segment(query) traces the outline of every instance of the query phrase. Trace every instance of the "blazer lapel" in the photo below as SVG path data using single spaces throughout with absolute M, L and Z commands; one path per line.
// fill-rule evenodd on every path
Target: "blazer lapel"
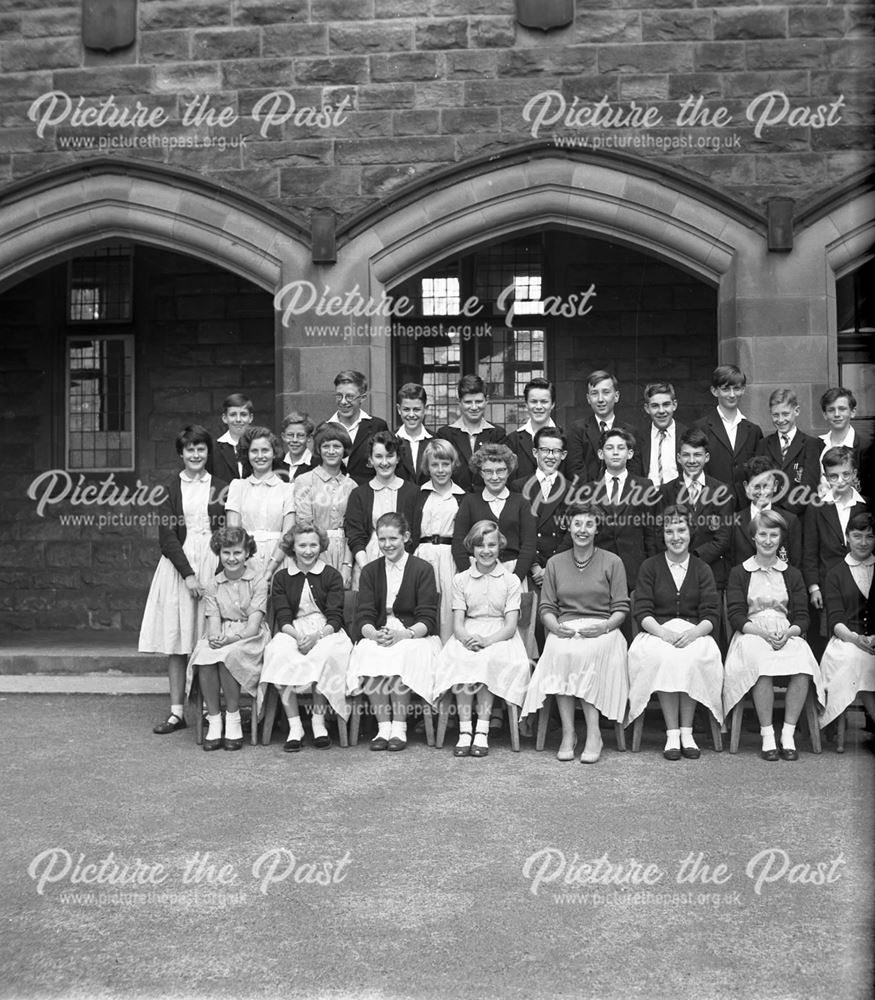
M 722 419 L 717 415 L 709 415 L 708 421 L 710 429 L 717 440 L 726 450 L 729 454 L 733 454 L 733 450 L 726 432 Z M 737 434 L 736 441 L 737 445 L 739 439 Z

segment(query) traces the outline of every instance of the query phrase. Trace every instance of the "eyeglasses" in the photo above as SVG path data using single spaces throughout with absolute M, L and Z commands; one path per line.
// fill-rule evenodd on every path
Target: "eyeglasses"
M 339 394 L 335 394 L 335 401 L 338 403 L 352 403 L 362 398 L 364 394 L 351 395 Z
M 557 456 L 561 455 L 565 453 L 564 449 L 558 448 L 538 448 L 539 453 L 545 456 Z
M 839 473 L 827 473 L 825 477 L 828 482 L 834 483 L 840 481 L 852 481 L 856 473 L 852 471 L 844 471 Z

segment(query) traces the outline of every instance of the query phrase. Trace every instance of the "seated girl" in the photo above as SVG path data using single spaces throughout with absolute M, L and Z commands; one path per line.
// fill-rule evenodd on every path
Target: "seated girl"
M 830 639 L 820 663 L 825 691 L 826 707 L 820 723 L 822 728 L 837 719 L 859 694 L 870 720 L 875 719 L 875 589 L 872 585 L 875 565 L 875 515 L 866 512 L 851 515 L 847 527 L 848 553 L 843 561 L 830 569 L 825 580 L 824 596 Z
M 496 696 L 518 706 L 522 705 L 529 678 L 529 660 L 523 643 L 517 631 L 521 590 L 521 582 L 498 561 L 506 540 L 493 520 L 484 520 L 476 523 L 465 537 L 464 545 L 474 559 L 473 566 L 453 577 L 452 602 L 454 633 L 438 656 L 434 693 L 438 696 L 452 687 L 457 701 L 460 735 L 453 755 L 483 757 L 488 754 L 488 737 L 493 700 Z M 472 742 L 472 705 L 476 695 L 478 726 Z
M 416 500 L 412 524 L 412 542 L 415 555 L 430 563 L 434 569 L 439 596 L 439 629 L 441 641 L 445 642 L 453 635 L 453 613 L 451 603 L 451 592 L 456 569 L 453 558 L 452 547 L 454 525 L 460 502 L 465 496 L 464 490 L 452 480 L 453 474 L 459 465 L 458 454 L 453 444 L 440 438 L 432 438 L 424 446 L 420 464 L 428 473 L 430 480 L 422 485 Z
M 267 601 L 268 582 L 251 561 L 257 549 L 254 539 L 242 527 L 226 527 L 214 532 L 210 544 L 213 552 L 219 555 L 222 570 L 206 585 L 205 604 L 207 635 L 197 645 L 188 663 L 187 690 L 191 689 L 194 673 L 198 671 L 201 691 L 207 707 L 208 730 L 203 745 L 205 752 L 219 749 L 238 750 L 242 749 L 242 730 L 239 709 L 240 690 L 255 698 L 262 665 L 263 652 L 270 634 L 264 619 Z M 220 691 L 224 693 L 226 706 L 224 739 L 220 706 Z
M 721 697 L 723 682 L 723 666 L 719 650 L 712 636 L 718 625 L 718 597 L 713 575 L 708 565 L 690 553 L 691 515 L 685 506 L 668 506 L 663 513 L 663 533 L 666 551 L 645 561 L 640 570 L 636 589 L 634 614 L 641 630 L 629 647 L 628 662 L 630 689 L 629 721 L 635 720 L 645 709 L 653 692 L 657 692 L 666 727 L 665 759 L 675 761 L 681 758 L 698 759 L 700 752 L 693 736 L 693 718 L 697 702 L 704 704 L 720 723 L 723 719 Z
M 723 705 L 725 715 L 750 691 L 758 716 L 762 741 L 761 757 L 768 761 L 799 759 L 795 744 L 795 727 L 806 700 L 810 677 L 820 684 L 819 666 L 803 636 L 808 626 L 808 599 L 801 573 L 777 556 L 786 536 L 787 521 L 775 510 L 763 510 L 751 520 L 750 533 L 756 549 L 755 554 L 730 571 L 727 587 L 728 616 L 733 634 L 725 662 Z M 774 677 L 780 677 L 787 682 L 784 717 L 779 751 L 773 727 Z
M 352 644 L 343 627 L 344 588 L 340 572 L 325 563 L 322 557 L 328 547 L 328 538 L 321 528 L 299 521 L 284 537 L 281 544 L 284 552 L 294 560 L 274 575 L 271 596 L 276 632 L 266 649 L 259 687 L 259 710 L 267 684 L 276 684 L 289 722 L 289 736 L 283 750 L 296 753 L 302 748 L 304 736 L 297 695 L 312 693 L 312 731 L 314 747 L 321 749 L 331 746 L 325 720 L 328 705 L 344 720 L 349 713 L 346 697 L 346 678 Z
M 401 514 L 391 512 L 381 515 L 375 527 L 382 556 L 365 565 L 361 575 L 356 622 L 357 641 L 350 658 L 347 687 L 351 694 L 365 690 L 377 718 L 378 732 L 369 747 L 374 751 L 406 749 L 411 691 L 430 703 L 433 699 L 434 664 L 441 647 L 437 632 L 437 594 L 434 573 L 429 563 L 407 553 L 406 548 L 410 538 L 407 521 Z

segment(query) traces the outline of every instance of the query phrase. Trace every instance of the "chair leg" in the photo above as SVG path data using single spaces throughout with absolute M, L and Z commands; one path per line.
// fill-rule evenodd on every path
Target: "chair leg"
M 734 755 L 738 752 L 744 708 L 742 698 L 732 710 L 730 742 L 729 753 Z
M 339 743 L 341 748 L 347 748 L 349 745 L 347 720 L 340 715 L 335 713 L 336 723 L 337 721 L 338 737 Z
M 516 752 L 520 752 L 519 715 L 519 709 L 514 703 L 506 703 L 507 707 L 512 751 Z
M 616 743 L 617 752 L 626 752 L 626 745 L 624 728 L 621 722 L 615 722 L 614 724 Z
M 640 752 L 640 748 L 643 731 L 644 717 L 644 711 L 634 721 L 632 731 L 632 739 L 631 752 L 636 753 Z
M 809 687 L 804 708 L 812 744 L 812 752 L 819 755 L 822 751 L 821 736 L 817 708 L 812 690 Z
M 262 737 L 262 745 L 269 745 L 275 721 L 278 699 L 277 690 L 274 684 L 267 684 L 265 692 L 263 710 Z
M 435 739 L 435 748 L 442 748 L 444 745 L 449 717 L 449 709 L 452 697 L 452 692 L 448 691 L 443 693 L 439 698 L 437 702 L 438 716 L 438 721 Z
M 258 723 L 257 700 L 256 696 L 252 696 L 251 703 L 250 740 L 252 746 L 258 746 Z
M 194 706 L 195 712 L 195 729 L 196 745 L 203 745 L 204 734 L 203 701 L 199 685 L 197 672 L 195 672 L 190 690 L 189 699 Z
M 546 737 L 548 725 L 550 708 L 549 699 L 550 696 L 546 696 L 545 701 L 538 713 L 538 724 L 536 742 L 536 751 L 543 751 L 545 747 Z
M 423 714 L 427 745 L 430 747 L 435 747 L 435 737 L 433 713 L 431 705 L 427 702 L 423 701 Z
M 836 752 L 842 754 L 845 752 L 845 739 L 847 722 L 846 711 L 843 711 L 837 720 L 836 745 Z
M 363 695 L 355 695 L 350 699 L 351 709 L 349 724 L 349 745 L 356 746 L 359 740 L 359 732 L 361 719 L 361 715 L 363 708 Z
M 713 748 L 715 752 L 722 752 L 723 748 L 723 743 L 721 729 L 720 725 L 712 713 L 708 713 L 712 737 Z

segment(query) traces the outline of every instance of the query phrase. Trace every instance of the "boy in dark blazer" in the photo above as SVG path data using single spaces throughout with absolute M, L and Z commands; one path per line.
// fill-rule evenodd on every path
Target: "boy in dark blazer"
M 796 425 L 800 410 L 796 395 L 791 389 L 781 388 L 772 392 L 769 401 L 770 414 L 775 431 L 760 442 L 757 453 L 767 456 L 782 474 L 783 482 L 777 499 L 783 508 L 800 518 L 804 515 L 811 493 L 816 494 L 821 475 L 820 458 L 822 443 L 817 439 L 802 432 Z
M 372 417 L 362 409 L 361 400 L 367 395 L 368 389 L 367 379 L 363 373 L 352 370 L 343 370 L 336 375 L 334 381 L 337 409 L 327 422 L 339 424 L 346 430 L 352 441 L 352 449 L 346 461 L 346 472 L 359 485 L 368 481 L 374 474 L 368 464 L 369 454 L 368 442 L 371 436 L 379 431 L 389 430 L 386 422 L 380 418 Z
M 783 516 L 787 524 L 787 533 L 778 556 L 792 566 L 801 571 L 803 558 L 802 525 L 799 519 L 784 507 L 772 502 L 780 490 L 781 480 L 779 472 L 774 462 L 765 455 L 751 457 L 745 465 L 743 488 L 748 502 L 738 510 L 734 517 L 730 543 L 730 561 L 732 566 L 738 565 L 756 553 L 756 549 L 749 530 L 752 518 L 764 510 L 771 509 Z
M 488 398 L 484 381 L 477 375 L 465 375 L 459 380 L 457 392 L 460 403 L 460 417 L 452 423 L 439 428 L 436 435 L 451 442 L 459 455 L 460 465 L 453 478 L 468 493 L 484 489 L 482 479 L 470 470 L 470 461 L 473 454 L 483 445 L 504 443 L 506 435 L 503 427 L 491 424 L 484 416 Z
M 648 478 L 659 488 L 677 479 L 680 473 L 677 458 L 680 447 L 680 439 L 687 427 L 674 419 L 677 403 L 675 389 L 670 382 L 656 382 L 645 385 L 643 409 L 649 418 L 647 423 L 636 430 L 636 453 L 630 465 L 631 470 Z
M 603 432 L 617 426 L 622 427 L 634 436 L 634 428 L 616 418 L 615 407 L 620 398 L 619 383 L 615 375 L 603 370 L 598 370 L 591 373 L 587 380 L 587 401 L 593 411 L 590 415 L 572 424 L 568 433 L 568 456 L 566 462 L 566 476 L 574 483 L 580 484 L 594 481 L 603 475 L 605 470 L 604 463 L 598 456 Z
M 253 423 L 253 403 L 244 393 L 232 393 L 223 400 L 221 419 L 227 430 L 215 442 L 207 468 L 211 474 L 227 483 L 234 479 L 250 474 L 251 470 L 246 471 L 243 461 L 237 456 L 237 445 L 243 433 Z
M 548 380 L 539 377 L 531 380 L 524 387 L 524 401 L 528 416 L 526 423 L 508 434 L 505 442 L 517 458 L 516 478 L 526 480 L 535 474 L 538 464 L 534 441 L 536 435 L 543 428 L 556 428 L 551 416 L 555 406 L 555 394 L 553 385 Z M 559 469 L 564 472 L 564 468 Z
M 396 471 L 399 477 L 418 486 L 430 480 L 428 472 L 422 468 L 422 455 L 426 442 L 434 436 L 425 426 L 424 421 L 427 409 L 427 393 L 422 385 L 415 383 L 405 383 L 398 391 L 396 398 L 396 410 L 402 425 L 394 432 L 398 443 L 399 462 Z
M 745 462 L 756 453 L 763 436 L 760 427 L 744 417 L 739 408 L 746 386 L 746 376 L 736 365 L 719 365 L 713 372 L 710 392 L 718 400 L 716 410 L 696 422 L 696 426 L 705 430 L 709 440 L 709 462 L 706 471 L 710 476 L 733 487 L 739 510 L 745 503 L 745 495 L 742 483 Z

